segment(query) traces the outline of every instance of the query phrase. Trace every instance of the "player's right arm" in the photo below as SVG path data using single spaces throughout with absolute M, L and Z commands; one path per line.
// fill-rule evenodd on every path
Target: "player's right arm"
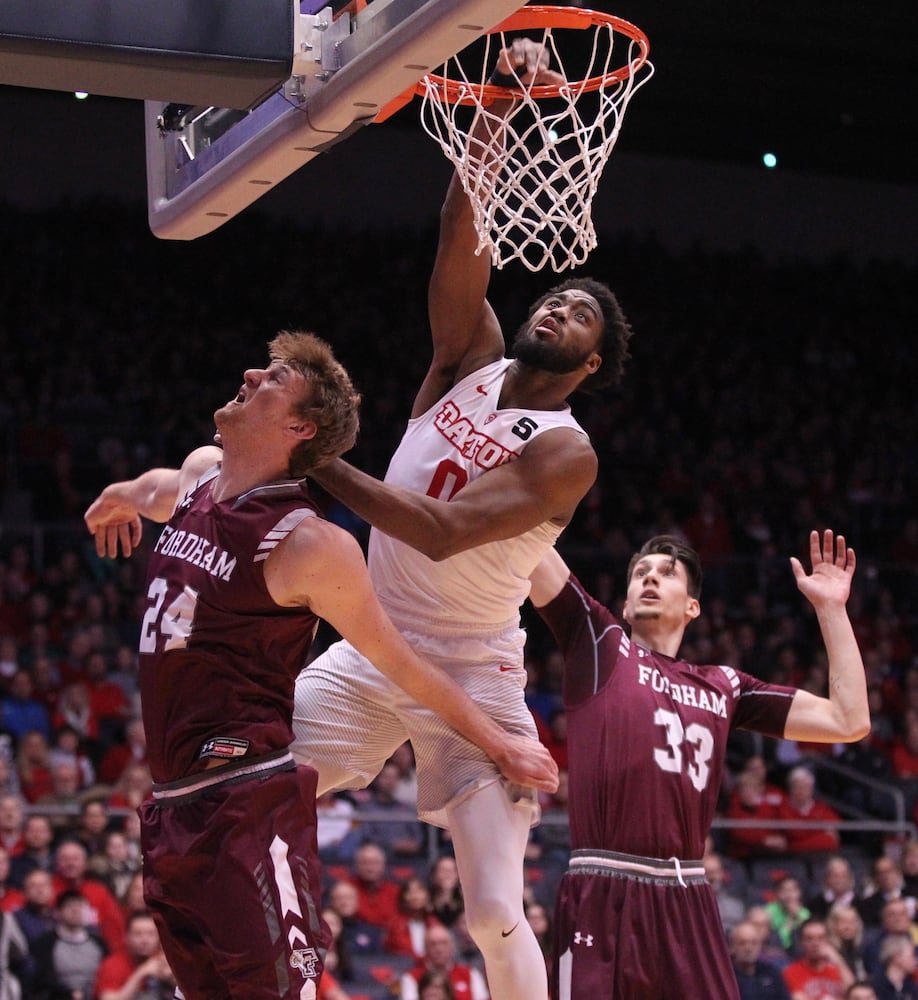
M 142 532 L 141 517 L 162 523 L 169 519 L 178 501 L 198 478 L 221 459 L 222 451 L 214 446 L 205 446 L 190 453 L 179 469 L 157 468 L 150 470 L 131 480 L 117 482 L 105 487 L 84 514 L 84 521 L 95 539 L 96 551 L 100 557 L 117 557 L 119 550 L 128 557 L 140 541 Z
M 504 355 L 504 343 L 500 324 L 486 297 L 491 273 L 490 255 L 486 250 L 477 254 L 479 240 L 475 227 L 472 207 L 458 174 L 453 174 L 441 211 L 438 248 L 428 291 L 428 309 L 433 345 L 433 360 L 415 401 L 412 416 L 416 417 L 427 411 L 456 381 Z M 496 71 L 506 76 L 514 70 L 524 82 L 559 83 L 562 77 L 549 69 L 547 50 L 529 39 L 519 38 L 499 53 Z M 469 155 L 482 157 L 484 147 L 475 137 L 487 142 L 514 105 L 513 99 L 494 101 L 488 108 L 489 116 L 480 116 L 470 139 Z M 497 158 L 494 170 L 503 169 Z
M 265 564 L 265 580 L 272 598 L 283 606 L 307 606 L 336 630 L 385 675 L 417 701 L 439 714 L 448 724 L 481 748 L 493 761 L 510 782 L 552 792 L 557 786 L 557 766 L 543 746 L 528 736 L 510 734 L 484 712 L 445 672 L 417 655 L 398 632 L 375 597 L 360 547 L 352 536 L 331 523 L 311 517 L 299 525 L 272 553 Z
M 474 225 L 472 208 L 458 175 L 454 173 L 441 210 L 439 239 L 435 262 L 428 288 L 428 310 L 433 350 L 431 364 L 415 400 L 411 416 L 416 417 L 424 413 L 454 384 L 467 374 L 500 358 L 505 347 L 499 322 L 486 297 L 492 263 L 487 252 L 477 254 L 478 238 Z

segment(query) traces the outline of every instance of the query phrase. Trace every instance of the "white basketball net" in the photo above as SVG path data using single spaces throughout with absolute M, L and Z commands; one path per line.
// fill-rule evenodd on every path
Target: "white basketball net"
M 481 89 L 501 49 L 510 44 L 502 31 L 486 36 L 485 58 L 474 80 L 462 65 L 463 52 L 446 62 L 439 76 L 459 83 L 459 103 L 446 101 L 441 81 L 424 77 L 420 123 L 454 165 L 472 205 L 479 242 L 477 253 L 488 251 L 497 269 L 517 258 L 532 272 L 550 265 L 556 273 L 583 263 L 598 243 L 590 211 L 601 173 L 617 140 L 621 123 L 631 97 L 654 73 L 649 61 L 639 67 L 639 44 L 605 23 L 594 27 L 588 67 L 565 67 L 550 27 L 545 29 L 542 43 L 550 54 L 550 66 L 568 79 L 583 81 L 614 71 L 613 55 L 627 43 L 627 64 L 632 70 L 624 79 L 588 93 L 576 84 L 561 87 L 561 96 L 537 101 L 523 83 L 512 91 L 517 102 L 505 119 L 492 113 L 482 102 Z M 470 153 L 469 136 L 484 115 L 493 137 L 486 145 L 475 139 Z

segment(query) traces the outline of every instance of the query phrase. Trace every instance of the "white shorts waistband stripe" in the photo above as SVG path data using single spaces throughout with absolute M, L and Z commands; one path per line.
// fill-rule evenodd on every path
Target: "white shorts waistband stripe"
M 224 769 L 217 769 L 201 772 L 198 780 L 190 783 L 176 783 L 177 787 L 165 784 L 154 785 L 152 793 L 153 800 L 165 801 L 198 793 L 207 788 L 229 781 L 233 781 L 270 771 L 287 768 L 294 763 L 292 754 L 288 751 L 281 756 L 272 756 L 255 761 L 250 764 Z
M 705 871 L 702 861 L 682 861 L 676 858 L 665 859 L 642 858 L 638 856 L 613 855 L 603 852 L 578 851 L 570 858 L 569 867 L 573 870 L 584 868 L 600 868 L 654 878 L 670 878 L 684 884 L 685 878 L 705 878 Z

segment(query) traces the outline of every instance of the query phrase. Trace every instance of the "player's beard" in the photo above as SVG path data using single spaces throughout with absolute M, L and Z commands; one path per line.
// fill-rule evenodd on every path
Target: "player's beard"
M 511 346 L 511 355 L 526 366 L 555 374 L 568 374 L 579 369 L 594 351 L 572 352 L 556 341 L 540 340 L 530 327 L 531 319 L 519 327 Z

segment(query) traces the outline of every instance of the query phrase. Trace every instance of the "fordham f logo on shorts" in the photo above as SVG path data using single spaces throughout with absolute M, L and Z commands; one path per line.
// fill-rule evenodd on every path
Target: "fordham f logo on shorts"
M 317 972 L 318 955 L 316 949 L 310 948 L 297 949 L 292 952 L 290 958 L 290 967 L 297 969 L 302 973 L 304 979 L 315 979 Z

